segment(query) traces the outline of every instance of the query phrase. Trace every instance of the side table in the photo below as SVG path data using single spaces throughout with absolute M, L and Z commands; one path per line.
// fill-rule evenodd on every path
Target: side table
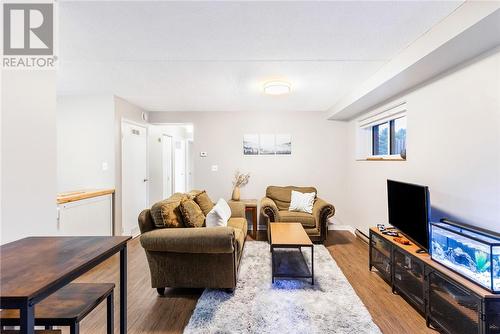
M 253 238 L 256 239 L 257 237 L 257 203 L 258 203 L 257 199 L 240 199 L 239 201 L 229 200 L 229 202 L 240 202 L 244 204 L 245 206 L 245 212 L 251 212 L 252 214 L 252 220 L 253 230 L 252 228 Z

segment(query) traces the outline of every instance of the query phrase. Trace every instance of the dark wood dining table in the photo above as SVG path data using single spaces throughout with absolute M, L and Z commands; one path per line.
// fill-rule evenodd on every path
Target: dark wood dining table
M 120 252 L 120 333 L 125 334 L 127 330 L 127 241 L 132 238 L 128 236 L 117 236 L 113 237 L 98 236 L 94 237 L 29 237 L 0 246 L 0 309 L 20 309 L 21 333 L 30 334 L 34 333 L 34 312 L 37 303 L 115 254 Z

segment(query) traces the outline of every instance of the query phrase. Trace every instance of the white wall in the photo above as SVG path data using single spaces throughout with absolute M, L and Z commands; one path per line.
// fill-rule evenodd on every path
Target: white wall
M 356 161 L 356 121 L 349 122 L 347 171 L 348 189 L 348 201 L 346 221 L 363 232 L 368 234 L 368 228 L 379 223 L 387 223 L 386 179 L 393 179 L 429 185 L 433 210 L 432 214 L 433 218 L 450 217 L 469 224 L 500 232 L 500 52 L 498 48 L 428 82 L 415 90 L 386 103 L 390 104 L 396 101 L 406 101 L 408 109 L 407 148 L 407 162 L 371 161 Z
M 237 168 L 242 172 L 251 172 L 250 184 L 240 190 L 242 198 L 263 198 L 267 185 L 312 185 L 317 187 L 320 196 L 334 204 L 337 208 L 336 218 L 342 220 L 345 213 L 343 209 L 347 191 L 345 181 L 347 153 L 345 143 L 347 123 L 326 121 L 326 114 L 319 112 L 280 112 L 276 113 L 258 112 L 239 113 L 223 112 L 185 112 L 174 113 L 150 112 L 150 122 L 155 123 L 192 123 L 194 127 L 194 188 L 205 189 L 214 201 L 221 197 L 227 199 L 231 197 L 233 175 Z M 292 156 L 244 156 L 242 146 L 243 135 L 250 133 L 290 133 L 292 137 Z M 199 156 L 200 151 L 206 151 L 208 155 L 205 159 Z M 211 172 L 211 165 L 218 165 L 218 172 Z
M 2 158 L 1 175 L 1 244 L 28 236 L 47 235 L 53 235 L 56 231 L 56 186 L 57 182 L 56 167 L 56 76 L 55 71 L 31 71 L 25 70 L 13 71 L 3 70 L 2 74 L 1 149 Z
M 147 122 L 143 121 L 142 114 L 144 110 L 119 97 L 114 96 L 114 100 L 115 110 L 114 114 L 115 120 L 114 139 L 115 169 L 115 235 L 121 235 L 122 227 L 121 221 L 122 219 L 122 205 L 121 201 L 122 197 L 122 178 L 121 147 L 122 141 L 121 124 L 122 120 L 128 120 L 136 123 L 143 124 L 147 126 Z
M 112 95 L 85 95 L 81 96 L 57 96 L 57 108 L 58 188 L 59 192 L 79 190 L 83 189 L 114 188 L 115 181 L 114 128 L 114 99 Z M 103 170 L 103 162 L 108 165 L 107 170 Z
M 121 235 L 121 142 L 121 123 L 123 119 L 147 125 L 142 116 L 144 110 L 119 97 L 111 95 L 83 95 L 81 96 L 59 96 L 57 104 L 58 110 L 57 114 L 58 132 L 58 191 L 71 191 L 86 188 L 105 188 L 109 187 L 115 189 L 115 234 Z M 102 162 L 108 162 L 108 168 L 105 172 L 102 168 Z

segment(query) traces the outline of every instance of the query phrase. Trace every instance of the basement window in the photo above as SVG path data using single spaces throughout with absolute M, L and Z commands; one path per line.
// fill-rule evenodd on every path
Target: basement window
M 372 112 L 358 120 L 357 155 L 357 160 L 406 160 L 406 154 L 407 128 L 406 103 L 400 103 L 389 108 Z
M 371 127 L 372 137 L 372 156 L 385 156 L 389 155 L 394 156 L 402 156 L 400 155 L 406 151 L 406 115 Z

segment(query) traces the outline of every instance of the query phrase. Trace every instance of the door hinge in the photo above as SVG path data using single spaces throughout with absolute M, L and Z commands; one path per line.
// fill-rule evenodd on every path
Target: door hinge
M 56 217 L 57 229 L 60 230 L 60 208 L 58 205 L 56 208 Z

